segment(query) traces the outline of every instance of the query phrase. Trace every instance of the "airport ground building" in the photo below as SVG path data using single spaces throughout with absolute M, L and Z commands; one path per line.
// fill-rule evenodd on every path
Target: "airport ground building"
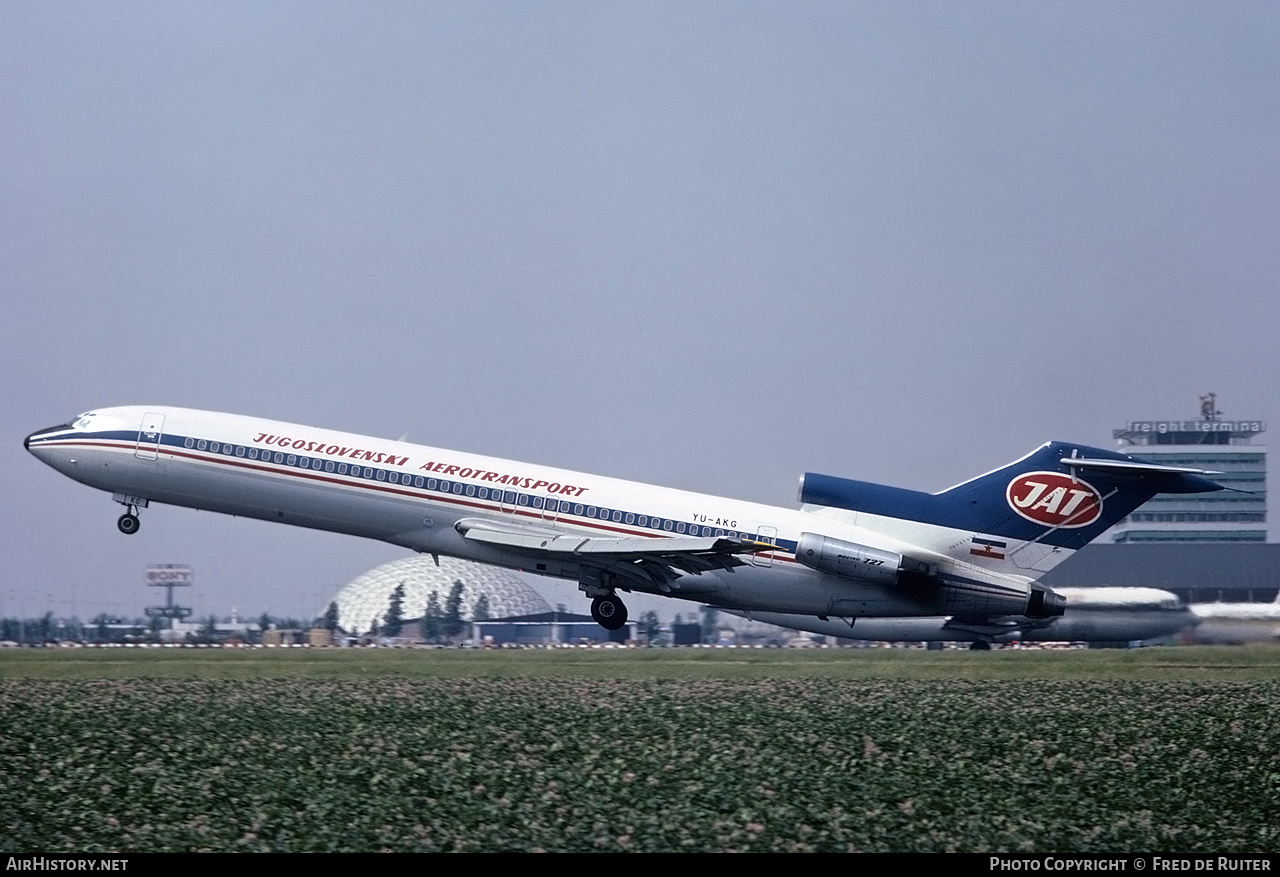
M 1144 543 L 1090 544 L 1040 579 L 1048 587 L 1096 587 L 1107 586 L 1160 588 L 1176 594 L 1188 603 L 1226 602 L 1237 603 L 1274 602 L 1280 592 L 1280 544 L 1200 541 L 1182 543 L 1153 541 Z
M 629 622 L 617 631 L 607 631 L 593 620 L 591 616 L 567 612 L 563 606 L 558 606 L 554 611 L 472 622 L 474 641 L 488 645 L 572 644 L 613 642 L 622 643 L 634 638 L 635 622 Z

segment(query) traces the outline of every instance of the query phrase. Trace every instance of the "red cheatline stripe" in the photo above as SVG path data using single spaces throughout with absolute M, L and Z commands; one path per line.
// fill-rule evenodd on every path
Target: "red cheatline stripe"
M 519 507 L 513 510 L 504 510 L 496 503 L 456 497 L 431 491 L 424 488 L 405 488 L 370 482 L 364 479 L 339 476 L 271 463 L 265 466 L 259 461 L 247 461 L 242 458 L 226 457 L 220 454 L 193 452 L 166 447 L 161 449 L 162 455 L 184 458 L 205 463 L 214 463 L 279 476 L 297 477 L 347 488 L 358 488 L 504 514 L 521 516 L 549 524 L 555 523 L 543 517 L 540 512 Z M 601 524 L 598 520 L 569 513 L 559 513 L 573 517 L 573 525 L 617 534 L 655 539 L 671 538 L 663 534 Z M 45 442 L 42 446 L 110 448 L 132 452 L 137 448 L 136 443 L 101 440 L 76 439 Z M 782 556 L 781 552 L 762 552 L 781 562 L 796 562 L 793 557 Z

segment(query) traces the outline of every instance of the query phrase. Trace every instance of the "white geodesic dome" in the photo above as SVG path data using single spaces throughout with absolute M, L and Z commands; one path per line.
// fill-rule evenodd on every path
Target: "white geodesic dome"
M 495 618 L 551 611 L 552 607 L 516 573 L 497 567 L 441 556 L 438 565 L 428 556 L 418 555 L 382 565 L 362 575 L 343 587 L 333 599 L 337 603 L 340 626 L 347 632 L 361 634 L 370 631 L 374 622 L 382 624 L 390 605 L 390 597 L 397 585 L 403 583 L 405 592 L 402 612 L 405 619 L 419 618 L 425 614 L 429 595 L 435 590 L 442 611 L 455 581 L 463 582 L 462 617 L 471 620 L 475 603 L 481 595 L 487 595 L 490 617 Z

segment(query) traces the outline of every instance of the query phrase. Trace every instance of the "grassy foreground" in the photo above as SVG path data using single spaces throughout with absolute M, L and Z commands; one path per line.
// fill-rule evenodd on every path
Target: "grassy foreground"
M 846 679 L 1077 679 L 1267 681 L 1280 680 L 1280 647 L 1268 645 L 1233 647 L 1213 646 L 1124 650 L 998 650 L 984 653 L 955 650 L 936 652 L 900 649 L 571 649 L 538 650 L 372 649 L 284 649 L 106 648 L 0 649 L 0 678 L 79 679 L 173 678 L 178 679 L 257 679 L 281 677 L 339 679 L 387 677 L 530 677 L 726 679 L 809 678 Z
M 466 652 L 375 650 L 120 650 L 12 650 L 0 653 L 0 835 L 12 851 L 283 850 L 650 850 L 1269 851 L 1280 845 L 1280 653 L 1273 649 L 1152 649 L 1135 652 L 657 651 Z

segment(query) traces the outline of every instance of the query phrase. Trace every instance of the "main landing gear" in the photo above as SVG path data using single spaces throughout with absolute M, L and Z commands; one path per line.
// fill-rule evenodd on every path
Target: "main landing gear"
M 591 615 L 595 621 L 607 630 L 612 631 L 620 629 L 626 624 L 628 617 L 627 608 L 621 599 L 615 594 L 594 597 L 591 606 Z
M 627 608 L 616 592 L 616 576 L 609 571 L 586 568 L 580 572 L 579 589 L 592 599 L 591 614 L 594 621 L 610 632 L 622 629 L 627 622 L 628 616 Z

